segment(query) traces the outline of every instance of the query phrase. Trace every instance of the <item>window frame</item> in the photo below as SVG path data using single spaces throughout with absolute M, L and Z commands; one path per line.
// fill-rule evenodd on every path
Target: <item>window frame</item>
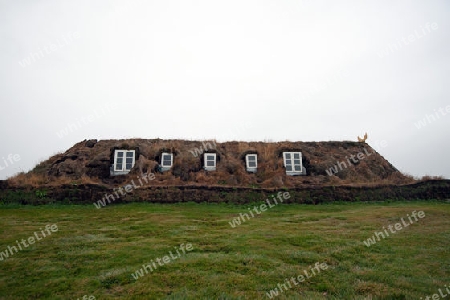
M 170 169 L 173 165 L 173 153 L 172 153 L 165 152 L 161 153 L 161 166 L 162 168 L 166 168 Z M 165 155 L 170 156 L 170 165 L 164 165 L 164 157 Z
M 217 154 L 215 153 L 204 153 L 204 168 L 206 169 L 210 169 L 214 168 L 214 170 L 217 166 Z M 214 161 L 214 165 L 213 166 L 209 166 L 207 163 L 208 161 L 207 157 L 209 156 L 213 156 L 214 158 L 213 163 Z
M 114 153 L 114 168 L 113 168 L 115 172 L 127 172 L 131 171 L 135 164 L 136 152 L 135 150 L 116 149 Z M 127 160 L 127 153 L 133 153 L 132 157 L 131 168 L 129 169 L 126 168 L 127 163 L 126 158 Z M 123 157 L 122 158 L 123 160 L 121 164 L 122 164 L 122 168 L 120 169 L 119 170 L 117 166 L 118 164 L 117 160 L 119 157 L 118 153 L 123 153 Z
M 303 173 L 302 157 L 302 153 L 299 151 L 294 151 L 290 152 L 283 152 L 283 164 L 286 170 L 286 173 L 295 175 L 297 174 L 299 175 Z M 299 164 L 297 164 L 293 161 L 295 160 L 294 155 L 297 154 L 299 155 L 299 160 L 300 160 Z M 300 168 L 300 170 L 295 170 L 295 166 L 299 166 Z M 291 158 L 287 158 L 288 153 L 289 154 L 291 155 Z M 287 164 L 287 160 L 289 160 L 292 162 L 289 164 Z M 291 170 L 288 170 L 288 166 L 290 166 Z
M 257 154 L 253 153 L 249 154 L 248 154 L 245 156 L 246 166 L 247 169 L 257 169 L 258 165 L 257 158 Z M 255 166 L 251 166 L 249 165 L 250 161 L 249 162 L 249 157 L 255 157 Z

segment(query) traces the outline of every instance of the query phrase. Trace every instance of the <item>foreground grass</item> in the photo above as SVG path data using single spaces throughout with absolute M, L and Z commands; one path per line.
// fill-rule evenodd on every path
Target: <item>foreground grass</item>
M 296 277 L 316 262 L 328 264 L 328 269 L 280 294 L 276 299 L 417 299 L 438 293 L 438 289 L 450 284 L 450 204 L 434 202 L 402 202 L 402 203 L 307 205 L 278 205 L 233 229 L 228 222 L 254 205 L 237 206 L 210 204 L 139 204 L 117 205 L 95 210 L 94 206 L 0 206 L 0 252 L 16 244 L 16 240 L 26 239 L 48 224 L 57 224 L 58 231 L 0 262 L 0 299 L 76 299 L 88 295 L 101 299 L 269 299 L 266 293 L 288 278 Z M 414 211 L 425 211 L 426 217 L 368 248 L 362 242 L 384 227 L 394 224 Z M 136 280 L 131 275 L 144 264 L 167 255 L 183 243 L 192 243 L 193 250 Z

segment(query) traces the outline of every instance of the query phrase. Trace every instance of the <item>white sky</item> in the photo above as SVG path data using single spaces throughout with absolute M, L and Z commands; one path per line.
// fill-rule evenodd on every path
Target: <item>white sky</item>
M 0 89 L 1 105 L 0 128 L 0 179 L 31 169 L 38 162 L 84 139 L 157 138 L 295 141 L 356 140 L 357 135 L 369 134 L 368 142 L 401 171 L 417 176 L 442 175 L 449 179 L 450 71 L 450 1 L 394 1 L 272 0 L 208 1 L 204 0 L 178 1 L 0 1 Z M 418 130 L 418 123 L 427 114 L 436 116 Z M 20 155 L 20 161 L 4 162 L 10 153 Z

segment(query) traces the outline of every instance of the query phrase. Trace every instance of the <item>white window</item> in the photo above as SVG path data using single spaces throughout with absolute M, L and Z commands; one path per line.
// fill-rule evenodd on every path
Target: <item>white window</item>
M 135 150 L 117 150 L 115 151 L 114 160 L 114 171 L 122 171 L 129 172 L 133 167 L 135 163 Z
M 170 169 L 172 167 L 173 163 L 173 154 L 171 153 L 162 153 L 161 158 L 161 164 L 162 168 Z
M 252 172 L 256 172 L 257 168 L 257 154 L 247 154 L 246 157 L 246 167 L 247 171 Z
M 216 168 L 216 153 L 205 153 L 204 156 L 204 168 L 207 170 L 215 170 Z
M 286 169 L 286 173 L 289 175 L 298 175 L 302 174 L 302 157 L 301 152 L 283 152 L 284 165 Z

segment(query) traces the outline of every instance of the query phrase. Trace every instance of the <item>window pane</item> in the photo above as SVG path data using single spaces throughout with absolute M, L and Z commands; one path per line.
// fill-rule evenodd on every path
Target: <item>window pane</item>
M 285 153 L 285 155 L 286 159 L 290 159 L 291 158 L 291 154 L 289 153 Z
M 287 159 L 285 163 L 287 165 L 291 165 L 292 163 L 293 162 L 289 159 Z
M 117 165 L 116 163 L 116 170 L 122 170 L 122 163 L 118 163 Z
M 127 156 L 125 160 L 126 162 L 126 170 L 131 170 L 133 161 L 133 157 L 131 156 L 130 158 L 128 154 L 130 153 L 127 153 Z
M 216 160 L 215 159 L 215 156 L 209 155 L 207 156 L 207 160 L 212 161 Z
M 214 161 L 212 161 L 208 160 L 207 162 L 207 166 L 211 166 L 214 167 L 215 163 L 214 165 Z
M 251 161 L 248 163 L 249 167 L 256 167 L 256 163 L 252 161 Z
M 295 159 L 294 162 L 295 165 L 300 165 L 300 160 Z
M 121 164 L 123 162 L 123 158 L 117 158 L 117 159 L 116 163 L 120 164 L 119 163 Z
M 164 155 L 163 158 L 163 165 L 166 166 L 171 166 L 171 155 Z
M 123 157 L 123 151 L 118 151 L 117 153 L 117 157 Z
M 248 160 L 251 161 L 255 161 L 256 159 L 256 157 L 254 156 L 248 156 Z
M 129 157 L 134 157 L 134 152 L 127 152 L 126 155 L 127 159 Z
M 300 153 L 294 153 L 294 159 L 300 159 Z
M 294 165 L 295 171 L 301 171 L 301 169 L 299 165 L 295 165 L 295 167 Z
M 286 166 L 286 170 L 288 171 L 292 171 L 292 166 L 288 165 L 290 166 Z

